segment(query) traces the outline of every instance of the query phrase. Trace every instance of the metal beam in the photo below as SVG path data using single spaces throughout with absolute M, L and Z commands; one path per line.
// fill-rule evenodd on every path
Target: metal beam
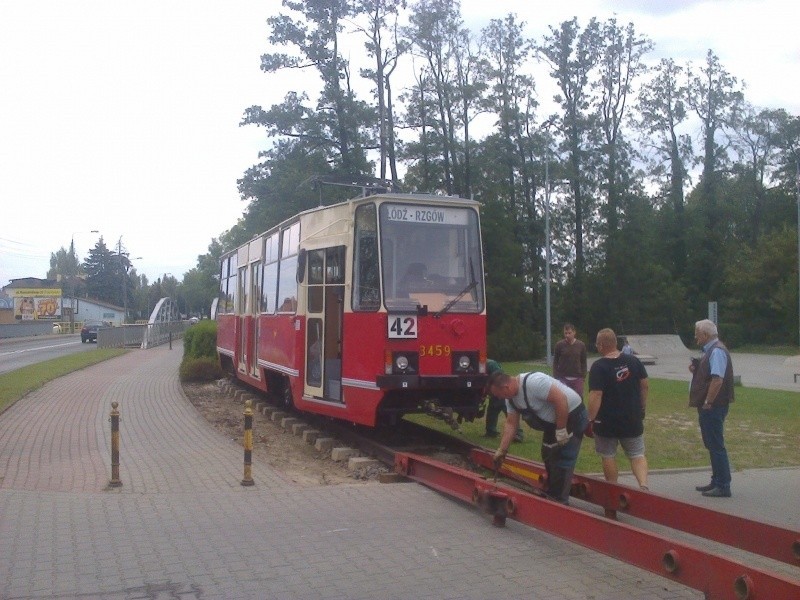
M 503 525 L 507 517 L 616 558 L 681 584 L 701 591 L 709 598 L 747 600 L 758 598 L 787 598 L 800 597 L 800 581 L 747 566 L 734 560 L 622 523 L 601 517 L 504 485 L 489 481 L 478 474 L 438 462 L 426 457 L 407 453 L 396 453 L 395 469 L 399 473 L 432 488 L 480 507 L 492 514 L 496 525 Z
M 623 512 L 631 516 L 656 523 L 796 566 L 800 566 L 800 533 L 773 525 L 717 511 L 660 495 L 586 476 L 574 475 L 572 490 L 573 496 L 608 509 Z M 504 476 L 538 487 L 545 470 L 543 464 L 508 456 L 500 471 Z M 475 464 L 488 468 L 493 468 L 492 460 L 493 454 L 486 450 L 475 449 L 470 457 Z

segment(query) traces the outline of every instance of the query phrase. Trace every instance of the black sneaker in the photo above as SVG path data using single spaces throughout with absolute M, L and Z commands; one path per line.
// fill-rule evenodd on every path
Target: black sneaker
M 484 436 L 484 437 L 489 438 L 495 438 L 499 435 L 498 432 L 486 432 Z
M 715 488 L 716 486 L 715 484 L 711 483 L 710 484 L 703 486 L 696 486 L 696 490 L 700 492 L 707 492 Z
M 732 494 L 729 488 L 714 487 L 713 489 L 704 492 L 701 494 L 705 497 L 731 497 Z

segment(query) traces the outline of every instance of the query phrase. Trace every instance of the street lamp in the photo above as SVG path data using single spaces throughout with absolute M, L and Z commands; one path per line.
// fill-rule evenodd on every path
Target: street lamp
M 553 363 L 552 347 L 551 306 L 551 250 L 550 227 L 550 192 L 549 169 L 549 143 L 548 150 L 545 162 L 545 224 L 546 246 L 546 263 L 545 267 L 546 289 L 546 295 L 545 299 L 546 307 L 546 331 L 547 361 L 548 366 L 552 367 Z

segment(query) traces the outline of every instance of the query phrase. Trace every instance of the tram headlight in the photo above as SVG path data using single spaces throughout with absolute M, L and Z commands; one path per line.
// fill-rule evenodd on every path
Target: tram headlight
M 400 355 L 396 357 L 395 363 L 397 370 L 405 371 L 408 369 L 409 363 L 408 358 L 404 355 Z
M 478 360 L 478 353 L 470 351 L 463 351 L 459 352 L 454 352 L 452 360 L 452 372 L 455 374 L 471 374 L 478 373 L 478 369 L 479 365 Z
M 391 372 L 396 375 L 405 375 L 418 374 L 419 357 L 414 351 L 394 351 L 391 356 Z

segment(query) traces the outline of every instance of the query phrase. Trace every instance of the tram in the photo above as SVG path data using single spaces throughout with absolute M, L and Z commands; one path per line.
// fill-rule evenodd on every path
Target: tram
M 372 427 L 395 424 L 404 414 L 427 412 L 453 423 L 478 417 L 486 375 L 486 312 L 478 202 L 449 196 L 390 193 L 380 193 L 302 212 L 221 257 L 219 298 L 215 317 L 218 323 L 217 350 L 222 365 L 230 375 L 255 388 L 278 395 L 283 402 L 298 409 Z

